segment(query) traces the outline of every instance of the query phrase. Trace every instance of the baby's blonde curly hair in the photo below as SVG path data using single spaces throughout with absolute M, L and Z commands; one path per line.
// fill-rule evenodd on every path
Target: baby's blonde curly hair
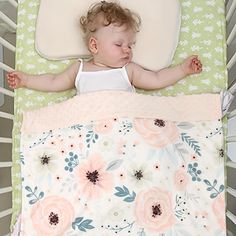
M 129 29 L 131 29 L 135 31 L 133 32 L 138 32 L 140 27 L 141 21 L 139 15 L 133 12 L 126 8 L 122 8 L 118 3 L 114 2 L 101 1 L 90 6 L 86 16 L 82 16 L 80 19 L 80 24 L 82 29 L 84 33 L 84 39 L 86 43 L 87 44 L 90 38 L 99 28 L 110 25 L 110 24 L 114 24 L 118 26 L 122 26 L 124 25 Z

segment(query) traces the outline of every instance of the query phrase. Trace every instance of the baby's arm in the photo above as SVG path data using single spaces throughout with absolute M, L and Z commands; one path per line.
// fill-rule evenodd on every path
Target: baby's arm
M 199 73 L 202 71 L 202 65 L 200 61 L 198 59 L 196 55 L 188 57 L 183 63 L 182 63 L 176 66 L 162 69 L 156 72 L 143 69 L 143 68 L 136 64 L 132 63 L 128 65 L 128 71 L 131 71 L 130 76 L 131 74 L 131 81 L 134 86 L 138 88 L 150 90 L 164 88 L 173 84 L 187 76 L 187 75 Z
M 66 90 L 70 89 L 74 87 L 74 83 L 80 62 L 78 60 L 74 63 L 67 69 L 61 73 L 57 74 L 50 74 L 32 75 L 19 71 L 15 71 L 7 73 L 7 79 L 8 83 L 11 88 L 15 89 L 23 87 L 40 91 L 47 92 L 57 92 Z

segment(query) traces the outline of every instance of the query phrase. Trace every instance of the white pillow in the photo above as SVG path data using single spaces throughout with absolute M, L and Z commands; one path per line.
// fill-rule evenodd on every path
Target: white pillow
M 156 70 L 170 65 L 176 48 L 178 43 L 178 39 L 180 30 L 180 19 L 181 13 L 180 8 L 180 4 L 178 0 L 150 0 L 146 1 L 138 0 L 119 0 L 120 4 L 139 14 L 142 20 L 142 23 L 140 31 L 137 35 L 137 41 L 134 50 L 134 56 L 133 61 L 148 69 Z M 41 0 L 37 21 L 35 44 L 37 52 L 42 56 L 48 59 L 60 60 L 88 56 L 89 53 L 83 40 L 83 34 L 79 24 L 79 20 L 82 15 L 85 15 L 90 5 L 96 1 L 94 0 Z

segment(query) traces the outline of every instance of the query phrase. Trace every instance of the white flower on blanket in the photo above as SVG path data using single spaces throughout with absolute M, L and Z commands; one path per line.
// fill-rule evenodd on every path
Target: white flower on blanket
M 114 142 L 112 138 L 105 137 L 101 139 L 98 143 L 99 147 L 102 152 L 107 152 L 112 151 L 112 150 L 114 147 Z
M 111 222 L 115 222 L 119 223 L 123 221 L 124 219 L 125 214 L 127 209 L 127 205 L 121 206 L 118 201 L 112 208 L 110 208 L 106 214 L 106 215 L 103 220 L 105 220 L 105 219 Z
M 58 167 L 56 151 L 55 153 L 54 149 L 46 148 L 41 148 L 39 149 L 34 151 L 34 155 L 33 157 L 35 172 L 36 170 L 39 174 L 40 173 L 46 174 L 49 173 L 53 174 Z
M 71 222 L 73 221 L 74 217 L 74 209 L 70 202 L 66 199 L 58 196 L 49 196 L 40 201 L 39 201 L 32 207 L 31 212 L 31 216 L 32 224 L 36 233 L 37 236 L 54 235 L 64 235 L 65 231 L 71 227 Z
M 204 147 L 216 161 L 217 159 L 219 163 L 224 162 L 224 154 L 225 156 L 224 150 L 222 144 L 223 143 L 212 142 L 211 145 L 208 145 L 204 144 Z
M 130 182 L 135 189 L 137 188 L 138 189 L 145 187 L 147 187 L 149 183 L 151 183 L 153 178 L 152 173 L 150 170 L 150 169 L 146 163 L 141 163 L 131 162 L 127 167 L 127 176 Z
M 87 157 L 89 158 L 80 163 L 75 169 L 75 173 L 78 177 L 78 181 L 80 189 L 80 194 L 83 195 L 88 198 L 93 199 L 98 199 L 103 194 L 106 192 L 110 192 L 112 190 L 113 184 L 113 178 L 112 174 L 105 170 L 107 166 L 106 163 L 103 159 L 99 154 L 93 154 Z
M 120 199 L 117 200 L 119 201 L 114 201 L 114 198 L 113 201 L 107 203 L 106 207 L 105 207 L 101 213 L 101 217 L 100 221 L 101 223 L 101 227 L 107 231 L 105 232 L 111 232 L 104 235 L 116 235 L 114 234 L 121 235 L 119 234 L 126 235 L 132 235 L 132 232 L 134 227 L 135 221 L 133 220 L 133 216 L 129 215 L 128 214 L 128 213 L 132 213 L 132 209 L 130 211 L 126 209 L 130 207 L 124 204 L 120 204 Z
M 30 156 L 26 154 L 25 158 L 25 162 L 28 167 L 28 168 L 32 169 L 32 173 L 39 173 L 35 175 L 32 175 L 32 179 L 33 177 L 35 182 L 36 181 L 37 185 L 39 185 L 42 183 L 47 183 L 49 188 L 50 187 L 51 187 L 53 183 L 52 181 L 55 175 L 59 168 L 58 158 L 57 154 L 54 149 L 46 148 L 41 147 L 41 148 L 32 149 Z

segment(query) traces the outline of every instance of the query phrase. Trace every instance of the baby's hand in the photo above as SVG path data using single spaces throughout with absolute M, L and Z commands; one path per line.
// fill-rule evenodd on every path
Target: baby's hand
M 26 85 L 26 81 L 27 77 L 25 73 L 18 71 L 14 71 L 7 73 L 7 81 L 10 88 L 15 89 L 19 88 L 27 86 Z
M 181 65 L 182 68 L 185 74 L 188 75 L 200 73 L 202 70 L 202 65 L 200 60 L 199 60 L 197 55 L 192 55 L 194 56 L 191 56 L 184 60 L 184 61 Z

